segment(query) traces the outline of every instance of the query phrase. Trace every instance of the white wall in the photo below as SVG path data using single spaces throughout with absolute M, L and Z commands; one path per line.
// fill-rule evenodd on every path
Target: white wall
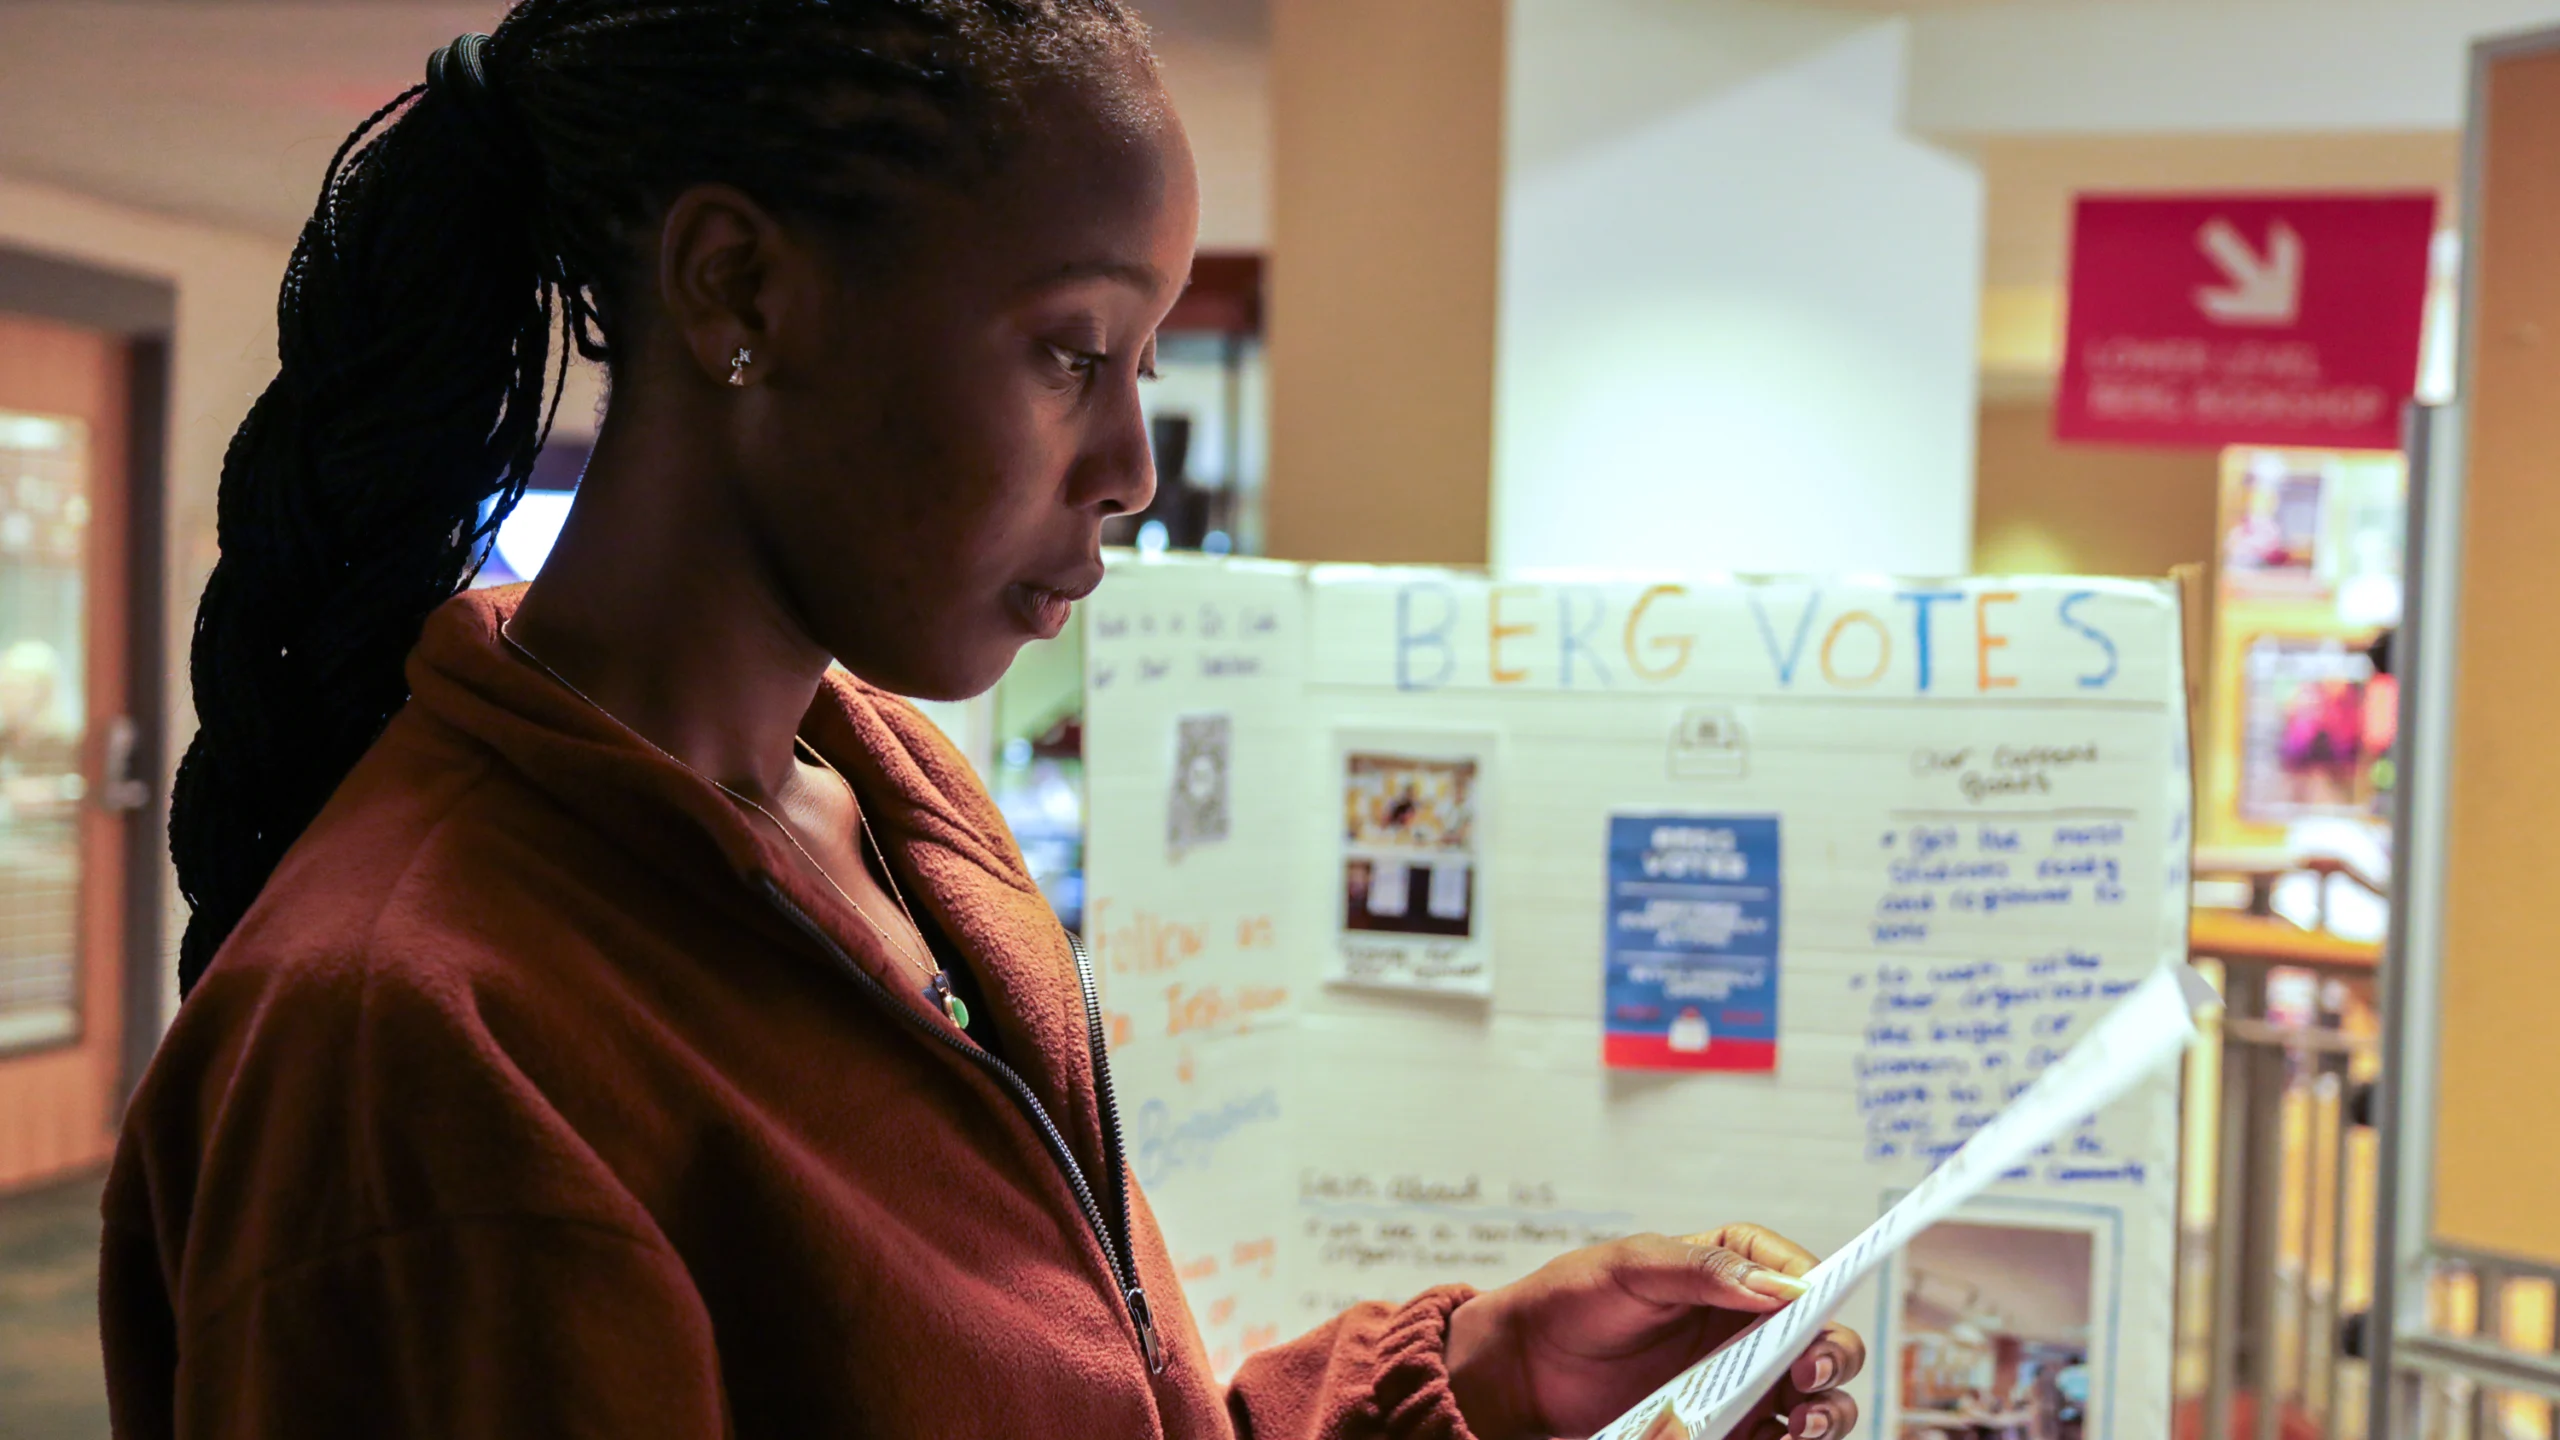
M 1907 25 L 1748 0 L 1513 0 L 1492 558 L 1503 566 L 1658 570 L 1961 572 L 1969 555 L 1983 188 L 1974 165 L 1902 132 Z
M 1925 14 L 1914 22 L 1909 122 L 1923 132 L 1979 134 L 2452 129 L 2462 124 L 2470 44 L 2479 37 L 2560 23 L 2559 0 L 2012 0 Z

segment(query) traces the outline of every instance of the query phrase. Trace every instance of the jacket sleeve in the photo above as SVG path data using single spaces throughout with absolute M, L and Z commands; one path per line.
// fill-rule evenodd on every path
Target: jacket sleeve
M 1464 1285 L 1437 1287 L 1401 1306 L 1372 1303 L 1356 1307 L 1294 1342 L 1255 1354 L 1238 1372 L 1228 1392 L 1228 1407 L 1240 1440 L 1475 1440 L 1456 1408 L 1444 1355 L 1450 1315 L 1476 1292 Z
M 299 1440 L 303 1437 L 700 1440 L 730 1428 L 710 1313 L 679 1255 L 609 1166 L 499 1042 L 485 996 L 426 967 L 386 962 L 211 973 L 182 1009 L 132 1109 L 106 1193 L 100 1300 L 114 1432 L 122 1440 Z
M 598 1440 L 700 1440 L 729 1433 L 710 1322 L 677 1258 L 649 1242 L 585 1222 L 502 1215 L 452 1219 L 385 1235 L 297 1263 L 179 1330 L 167 1430 L 119 1414 L 119 1435 L 167 1433 L 179 1440 L 284 1440 L 361 1435 L 391 1440 L 468 1436 L 479 1440 L 592 1437 Z

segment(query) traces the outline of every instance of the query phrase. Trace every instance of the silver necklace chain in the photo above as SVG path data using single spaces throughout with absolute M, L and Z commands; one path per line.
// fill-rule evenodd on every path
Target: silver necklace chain
M 614 714 L 513 636 L 507 622 L 500 623 L 499 635 L 507 646 L 565 690 L 653 752 L 718 790 L 726 797 L 763 817 L 858 917 L 871 928 L 901 961 L 927 970 L 930 991 L 952 1022 L 966 1029 L 968 1021 L 967 1007 L 954 992 L 947 969 L 928 951 L 922 961 L 851 896 L 781 818 L 753 798 L 681 760 Z M 920 942 L 923 933 L 852 786 L 825 756 L 795 736 L 795 745 L 816 759 L 854 798 L 858 823 L 900 910 Z

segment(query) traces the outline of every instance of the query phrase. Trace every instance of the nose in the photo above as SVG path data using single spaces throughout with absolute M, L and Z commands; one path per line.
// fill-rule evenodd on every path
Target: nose
M 1105 516 L 1146 510 L 1156 491 L 1157 480 L 1147 421 L 1140 403 L 1138 389 L 1133 378 L 1114 387 L 1116 394 L 1089 432 L 1087 453 L 1078 467 L 1072 504 L 1097 507 Z

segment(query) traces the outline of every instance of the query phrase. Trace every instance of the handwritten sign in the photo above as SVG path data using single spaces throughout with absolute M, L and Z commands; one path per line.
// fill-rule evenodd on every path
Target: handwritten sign
M 1845 1247 L 2088 1039 L 2099 1018 L 2183 949 L 2188 831 L 2182 648 L 2174 591 L 2162 583 L 2088 579 L 1527 581 L 1443 571 L 1120 558 L 1087 609 L 1088 934 L 1100 969 L 1133 1165 L 1186 1273 L 1186 1288 L 1220 1370 L 1363 1299 L 1399 1300 L 1440 1281 L 1502 1285 L 1566 1250 L 1622 1234 L 1761 1220 L 1824 1252 Z M 2103 1226 L 2120 1344 L 2107 1352 L 2091 1436 L 2165 1433 L 2175 1226 L 2176 1086 L 2149 1077 L 2112 1104 L 2079 1112 L 1992 1181 L 2000 1205 L 2061 1205 Z M 1695 1057 L 1694 1004 L 1712 1056 L 1753 1068 L 1612 1067 L 1617 1005 L 1653 1006 L 1642 1045 Z M 1893 1428 L 1891 1394 L 1865 1397 L 1881 1431 Z M 1892 1319 L 1869 1343 L 1893 1354 Z

